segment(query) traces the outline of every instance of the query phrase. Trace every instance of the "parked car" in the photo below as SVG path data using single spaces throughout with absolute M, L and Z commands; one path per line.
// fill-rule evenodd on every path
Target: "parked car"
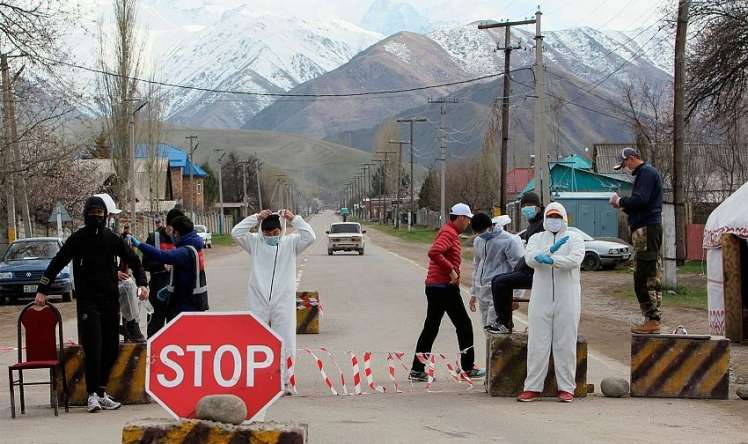
M 27 238 L 17 240 L 10 244 L 0 262 L 0 302 L 7 303 L 12 303 L 21 298 L 34 298 L 39 282 L 50 262 L 60 249 L 63 242 L 57 238 Z M 64 303 L 72 300 L 74 287 L 69 264 L 59 274 L 49 290 L 51 295 L 61 295 Z
M 212 234 L 205 225 L 195 225 L 194 228 L 198 235 L 203 241 L 207 248 L 212 248 Z
M 575 232 L 581 236 L 585 243 L 585 257 L 581 267 L 584 271 L 594 271 L 603 268 L 613 268 L 618 265 L 630 261 L 632 254 L 632 248 L 628 245 L 622 242 L 606 240 L 595 239 L 576 227 L 568 227 L 569 230 Z
M 364 255 L 365 249 L 365 239 L 364 235 L 366 232 L 359 223 L 345 222 L 347 223 L 335 223 L 331 224 L 330 228 L 326 233 L 328 236 L 328 255 L 332 255 L 336 251 L 357 251 L 360 255 Z

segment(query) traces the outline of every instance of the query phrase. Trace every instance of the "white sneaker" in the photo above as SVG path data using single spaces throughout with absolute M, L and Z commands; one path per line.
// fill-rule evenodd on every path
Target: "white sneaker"
M 98 397 L 98 401 L 102 409 L 107 410 L 115 410 L 121 408 L 121 403 L 114 400 L 105 392 L 103 397 Z
M 100 398 L 94 393 L 88 395 L 87 411 L 90 413 L 94 413 L 102 409 L 102 407 L 99 401 Z

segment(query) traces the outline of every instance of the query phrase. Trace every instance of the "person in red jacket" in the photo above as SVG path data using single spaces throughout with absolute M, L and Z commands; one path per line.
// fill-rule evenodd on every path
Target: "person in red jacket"
M 444 225 L 438 234 L 428 253 L 430 261 L 425 286 L 425 292 L 427 300 L 427 313 L 423 328 L 416 346 L 416 352 L 409 377 L 413 381 L 427 381 L 424 364 L 418 359 L 418 354 L 429 354 L 437 335 L 442 318 L 446 312 L 456 329 L 461 356 L 461 367 L 472 378 L 479 378 L 485 376 L 485 370 L 475 367 L 474 362 L 473 335 L 472 324 L 464 305 L 460 291 L 461 245 L 459 235 L 467 229 L 473 216 L 468 205 L 459 202 L 451 208 L 448 224 Z

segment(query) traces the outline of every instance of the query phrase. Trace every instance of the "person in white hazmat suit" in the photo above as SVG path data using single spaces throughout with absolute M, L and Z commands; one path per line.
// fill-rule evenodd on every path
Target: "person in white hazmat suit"
M 283 340 L 283 353 L 281 363 L 284 385 L 287 386 L 286 362 L 289 355 L 295 358 L 296 341 L 296 258 L 317 239 L 312 227 L 300 216 L 295 215 L 289 210 L 282 210 L 277 214 L 272 214 L 270 210 L 264 210 L 244 219 L 232 229 L 231 235 L 250 256 L 251 265 L 248 290 L 249 310 L 258 318 L 269 325 Z M 291 234 L 285 234 L 285 221 L 290 222 L 296 232 Z M 257 234 L 250 232 L 260 224 Z
M 480 311 L 484 330 L 497 320 L 497 316 L 494 307 L 491 285 L 492 279 L 499 274 L 511 272 L 524 254 L 524 249 L 520 238 L 504 230 L 503 227 L 511 222 L 511 218 L 507 215 L 498 216 L 492 219 L 484 213 L 477 213 L 471 220 L 472 229 L 477 235 L 474 241 L 474 267 L 469 307 L 472 312 L 476 312 L 476 303 Z
M 544 227 L 546 231 L 533 235 L 528 241 L 525 256 L 526 263 L 535 270 L 528 312 L 528 336 L 527 373 L 524 390 L 517 399 L 524 402 L 536 400 L 543 390 L 549 363 L 549 356 L 552 349 L 559 400 L 563 402 L 572 402 L 575 389 L 577 335 L 581 308 L 580 266 L 585 256 L 584 240 L 575 233 L 567 230 L 568 219 L 565 208 L 559 203 L 548 204 L 544 214 Z

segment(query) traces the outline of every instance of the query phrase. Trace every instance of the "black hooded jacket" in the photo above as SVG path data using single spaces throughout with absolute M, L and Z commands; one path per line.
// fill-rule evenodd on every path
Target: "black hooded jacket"
M 147 286 L 147 280 L 143 267 L 138 257 L 122 238 L 106 227 L 87 225 L 72 234 L 66 241 L 60 250 L 50 263 L 39 284 L 38 291 L 43 294 L 48 294 L 50 285 L 64 266 L 73 260 L 73 271 L 76 294 L 79 300 L 88 300 L 100 298 L 111 298 L 116 301 L 118 297 L 118 258 L 122 261 L 127 263 L 132 271 L 138 286 Z M 91 208 L 103 208 L 106 213 L 106 207 L 102 199 L 93 196 L 87 200 L 84 210 L 84 217 Z
M 526 243 L 533 234 L 545 231 L 543 224 L 544 224 L 544 207 L 539 207 L 538 213 L 532 219 L 528 220 L 528 226 L 524 232 L 520 236 Z M 514 269 L 515 272 L 520 271 L 529 274 L 533 274 L 535 270 L 527 265 L 524 257 L 523 256 L 516 265 Z

